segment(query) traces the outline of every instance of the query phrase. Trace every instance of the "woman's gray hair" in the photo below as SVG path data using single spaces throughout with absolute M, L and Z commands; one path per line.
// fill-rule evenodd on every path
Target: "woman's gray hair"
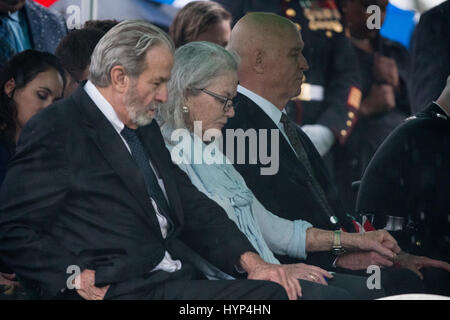
M 111 84 L 111 72 L 112 68 L 118 65 L 123 66 L 131 77 L 137 77 L 146 69 L 145 60 L 146 52 L 155 45 L 164 44 L 173 52 L 174 50 L 174 45 L 172 41 L 164 31 L 146 21 L 140 20 L 127 20 L 118 24 L 105 34 L 94 49 L 91 59 L 89 80 L 98 87 L 106 87 Z
M 168 84 L 168 102 L 159 105 L 156 118 L 160 125 L 164 136 L 167 142 L 170 142 L 170 135 L 172 131 L 181 128 L 187 128 L 184 115 L 182 109 L 188 94 L 197 95 L 200 91 L 192 89 L 201 89 L 206 87 L 216 78 L 229 72 L 238 70 L 239 58 L 237 54 L 213 43 L 207 42 L 192 42 L 178 48 L 175 52 L 174 65 L 172 70 L 171 79 Z

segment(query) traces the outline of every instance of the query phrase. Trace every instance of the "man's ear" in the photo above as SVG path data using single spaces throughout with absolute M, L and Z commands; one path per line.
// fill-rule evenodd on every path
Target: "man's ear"
M 253 69 L 257 74 L 263 74 L 264 72 L 264 60 L 265 56 L 264 51 L 260 49 L 256 49 L 253 53 L 252 61 Z
M 124 67 L 120 65 L 117 65 L 112 68 L 110 73 L 111 77 L 111 84 L 114 89 L 119 92 L 122 93 L 126 92 L 128 88 L 129 84 L 129 77 Z
M 4 86 L 4 91 L 6 95 L 10 98 L 12 98 L 13 92 L 16 86 L 15 80 L 16 79 L 12 78 L 6 82 Z

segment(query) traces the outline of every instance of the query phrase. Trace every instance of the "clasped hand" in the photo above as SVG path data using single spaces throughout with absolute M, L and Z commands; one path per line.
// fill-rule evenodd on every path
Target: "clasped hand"
M 396 240 L 385 230 L 379 230 L 358 234 L 347 234 L 350 238 L 350 243 L 345 246 L 351 251 L 344 254 L 337 259 L 336 266 L 353 270 L 361 270 L 366 269 L 371 265 L 376 265 L 384 267 L 390 267 L 394 265 L 393 261 L 401 251 Z

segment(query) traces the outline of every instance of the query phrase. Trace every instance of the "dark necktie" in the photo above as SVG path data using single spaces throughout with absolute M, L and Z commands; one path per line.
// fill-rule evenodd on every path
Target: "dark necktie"
M 298 161 L 304 166 L 307 172 L 307 180 L 309 188 L 312 192 L 316 199 L 327 214 L 330 218 L 330 220 L 334 225 L 337 218 L 333 214 L 333 212 L 328 202 L 327 198 L 323 189 L 319 183 L 316 178 L 307 154 L 304 147 L 303 143 L 297 131 L 296 126 L 289 118 L 284 112 L 282 114 L 280 122 L 284 125 L 285 132 L 291 144 L 294 149 L 297 156 Z
M 147 189 L 149 195 L 156 203 L 161 214 L 166 217 L 170 226 L 171 221 L 168 215 L 170 209 L 165 197 L 159 185 L 156 177 L 150 165 L 148 156 L 135 130 L 129 128 L 125 126 L 121 133 L 122 137 L 126 140 L 131 151 L 132 156 L 134 160 L 143 174 L 146 183 Z

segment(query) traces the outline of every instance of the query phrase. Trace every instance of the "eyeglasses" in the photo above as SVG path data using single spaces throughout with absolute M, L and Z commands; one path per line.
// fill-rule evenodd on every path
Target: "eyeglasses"
M 234 104 L 232 98 L 228 98 L 228 97 L 217 94 L 204 88 L 200 89 L 197 89 L 217 99 L 223 103 L 223 109 L 224 113 L 228 112 L 233 106 L 234 108 L 235 110 L 237 106 L 237 104 Z

